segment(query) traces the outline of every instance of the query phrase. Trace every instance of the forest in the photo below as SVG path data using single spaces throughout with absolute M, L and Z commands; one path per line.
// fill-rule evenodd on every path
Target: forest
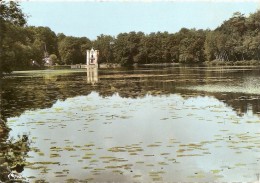
M 1 1 L 0 31 L 1 35 L 0 39 L 1 63 L 1 73 L 10 72 L 14 70 L 42 69 L 45 63 L 47 57 L 56 65 L 67 65 L 85 63 L 86 49 L 94 48 L 100 50 L 99 62 L 108 64 L 115 63 L 125 66 L 131 66 L 134 64 L 152 64 L 169 63 L 192 64 L 202 63 L 213 64 L 259 64 L 260 60 L 260 9 L 247 17 L 243 14 L 239 12 L 235 12 L 232 17 L 225 21 L 218 27 L 214 30 L 191 29 L 183 28 L 178 32 L 174 33 L 164 32 L 155 32 L 148 34 L 141 32 L 137 32 L 121 33 L 116 36 L 104 35 L 102 34 L 93 41 L 86 37 L 79 37 L 67 36 L 62 33 L 57 34 L 48 27 L 42 27 L 28 26 L 26 22 L 27 17 L 22 11 L 19 4 L 15 1 Z

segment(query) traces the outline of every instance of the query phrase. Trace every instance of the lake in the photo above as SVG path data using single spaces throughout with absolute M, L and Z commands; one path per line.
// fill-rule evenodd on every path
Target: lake
M 157 181 L 162 182 L 214 182 L 232 182 L 236 181 L 253 182 L 259 181 L 260 171 L 260 67 L 183 67 L 146 67 L 127 70 L 121 69 L 50 70 L 32 71 L 18 71 L 7 77 L 2 82 L 2 115 L 11 129 L 8 139 L 15 140 L 22 136 L 28 136 L 30 149 L 22 155 L 26 165 L 21 175 L 29 182 L 143 182 Z

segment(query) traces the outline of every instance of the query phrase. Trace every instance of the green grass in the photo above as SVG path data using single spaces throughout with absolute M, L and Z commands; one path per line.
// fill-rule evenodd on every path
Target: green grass
M 229 65 L 233 66 L 231 65 L 236 66 L 255 66 L 260 65 L 260 61 L 256 60 L 252 60 L 236 61 L 224 61 L 218 60 L 215 60 L 211 61 L 206 61 L 205 63 L 206 65 L 219 66 L 231 66 Z

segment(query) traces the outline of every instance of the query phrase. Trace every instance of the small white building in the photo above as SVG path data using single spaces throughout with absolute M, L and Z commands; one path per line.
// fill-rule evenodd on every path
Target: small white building
M 46 57 L 42 60 L 44 61 L 44 66 L 52 66 L 53 64 L 52 60 L 48 57 Z
M 93 47 L 91 50 L 87 50 L 86 53 L 86 64 L 87 66 L 91 65 L 98 66 L 98 60 L 99 52 L 98 50 L 94 50 Z

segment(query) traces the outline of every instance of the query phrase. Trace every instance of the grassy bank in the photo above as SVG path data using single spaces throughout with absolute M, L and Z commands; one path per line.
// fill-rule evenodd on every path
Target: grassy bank
M 206 65 L 215 66 L 231 66 L 229 65 L 238 66 L 256 66 L 260 65 L 260 61 L 256 60 L 252 60 L 236 61 L 224 61 L 218 60 L 215 60 L 211 61 L 206 61 L 205 63 Z

